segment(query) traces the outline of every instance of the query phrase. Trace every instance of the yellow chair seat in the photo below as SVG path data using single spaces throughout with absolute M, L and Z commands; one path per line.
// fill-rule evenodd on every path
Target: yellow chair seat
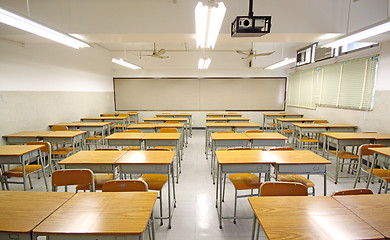
M 168 180 L 168 176 L 161 174 L 143 174 L 139 179 L 143 180 L 147 183 L 148 187 L 149 190 L 153 190 L 160 191 Z
M 56 151 L 52 151 L 52 155 L 66 155 L 72 152 L 70 149 L 70 151 L 66 150 L 54 150 Z
M 384 169 L 373 169 L 373 174 L 378 177 L 383 179 L 388 182 L 390 182 L 390 170 Z M 368 169 L 367 172 L 371 172 L 371 169 Z
M 279 181 L 288 182 L 296 182 L 304 184 L 307 188 L 313 187 L 315 186 L 313 182 L 306 178 L 300 175 L 278 175 L 278 179 Z
M 23 173 L 22 166 L 21 166 L 14 168 L 3 173 L 3 176 L 12 177 L 23 177 Z M 26 165 L 25 168 L 25 172 L 26 176 L 31 173 L 36 171 L 42 169 L 42 165 L 32 164 L 30 165 Z
M 272 123 L 267 124 L 271 126 L 276 126 L 276 124 Z
M 261 183 L 260 179 L 256 175 L 249 173 L 236 173 L 238 174 L 233 174 L 229 175 L 229 178 L 236 190 L 241 190 L 256 189 L 260 188 Z
M 283 132 L 288 134 L 293 132 L 291 131 L 293 130 L 282 130 Z
M 102 190 L 102 187 L 104 183 L 108 181 L 113 180 L 113 175 L 111 174 L 96 174 L 94 175 L 95 185 L 95 190 Z M 77 185 L 76 188 L 76 190 L 90 190 L 90 186 L 88 185 Z
M 125 147 L 121 149 L 124 151 L 129 151 L 140 150 L 140 147 L 138 146 L 133 146 L 129 147 Z
M 92 136 L 84 138 L 87 140 L 92 140 L 97 141 L 103 138 L 101 137 L 103 136 Z
M 345 151 L 339 151 L 338 154 L 338 158 L 343 159 L 359 159 L 359 156 L 349 152 Z M 336 151 L 334 150 L 329 150 L 331 151 L 327 151 L 331 154 L 336 155 Z
M 298 138 L 296 139 L 299 140 L 303 142 L 307 142 L 316 143 L 319 141 L 316 139 L 305 137 L 300 138 L 302 139 Z
M 169 150 L 173 151 L 175 147 L 173 146 L 157 146 L 154 148 L 159 149 L 171 149 Z

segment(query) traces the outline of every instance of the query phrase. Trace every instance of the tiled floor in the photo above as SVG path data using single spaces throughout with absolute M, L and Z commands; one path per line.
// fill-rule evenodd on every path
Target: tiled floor
M 250 239 L 252 219 L 239 219 L 235 225 L 232 220 L 223 220 L 223 228 L 219 230 L 217 211 L 215 207 L 215 185 L 212 184 L 212 178 L 210 174 L 209 160 L 205 160 L 204 147 L 205 130 L 193 130 L 193 137 L 189 139 L 189 145 L 184 151 L 184 157 L 182 165 L 182 171 L 176 191 L 177 193 L 177 207 L 174 211 L 172 229 L 167 229 L 167 220 L 161 227 L 156 221 L 156 239 L 177 240 L 223 240 Z M 341 179 L 338 184 L 334 184 L 333 180 L 328 178 L 327 183 L 327 195 L 338 190 L 349 189 L 353 187 L 353 179 Z M 225 215 L 232 215 L 233 211 L 233 205 L 234 193 L 232 185 L 228 183 L 226 189 L 226 196 L 223 210 Z M 238 199 L 238 216 L 252 216 L 253 213 L 246 198 Z M 312 176 L 310 179 L 316 183 L 316 195 L 323 195 L 323 176 Z M 39 191 L 44 190 L 43 179 L 38 180 L 35 176 L 33 180 L 34 187 L 33 191 Z M 11 190 L 22 190 L 22 185 L 11 185 Z M 334 176 L 334 167 L 328 166 L 328 173 Z M 378 192 L 379 183 L 373 185 L 372 190 Z M 156 204 L 156 215 L 158 212 L 158 204 Z M 363 187 L 363 181 L 358 187 Z M 262 239 L 265 239 L 263 232 Z M 163 200 L 165 206 L 166 199 Z

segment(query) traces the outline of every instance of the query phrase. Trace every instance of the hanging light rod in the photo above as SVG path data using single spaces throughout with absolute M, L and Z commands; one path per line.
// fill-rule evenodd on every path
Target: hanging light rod
M 135 65 L 126 61 L 121 58 L 120 59 L 112 58 L 112 62 L 123 66 L 129 68 L 136 70 L 142 69 L 142 67 Z
M 390 31 L 390 20 L 388 19 L 372 25 L 371 25 L 367 27 L 351 33 L 344 36 L 340 38 L 325 44 L 319 47 L 326 48 L 330 48 L 328 47 L 336 48 L 340 46 L 346 45 L 350 43 L 355 42 L 374 36 Z
M 264 68 L 264 69 L 268 70 L 272 70 L 289 64 L 295 62 L 296 62 L 296 58 L 285 58 L 284 60 L 277 62 L 271 65 Z
M 58 31 L 38 23 L 25 17 L 15 14 L 0 7 L 0 22 L 11 26 L 31 33 L 57 42 L 71 47 L 77 49 L 86 47 L 90 47 L 90 45 L 84 42 L 65 33 L 62 33 Z
M 205 70 L 203 69 L 208 69 L 209 66 L 211 62 L 211 59 L 209 58 L 200 58 L 198 62 L 198 69 Z

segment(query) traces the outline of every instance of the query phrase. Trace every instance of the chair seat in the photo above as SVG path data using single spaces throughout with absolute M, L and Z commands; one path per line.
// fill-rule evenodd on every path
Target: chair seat
M 297 136 L 297 140 L 299 140 L 303 142 L 317 143 L 320 142 L 316 139 L 306 137 L 298 138 Z
M 143 180 L 147 183 L 148 187 L 149 190 L 153 190 L 160 191 L 168 180 L 168 176 L 161 174 L 143 174 L 139 179 Z
M 12 177 L 23 177 L 23 171 L 22 166 L 21 166 L 14 168 L 3 173 L 3 176 Z M 25 174 L 27 175 L 38 170 L 42 169 L 42 165 L 32 164 L 30 165 L 26 165 L 25 168 Z
M 306 178 L 300 175 L 278 175 L 278 179 L 279 181 L 288 182 L 296 182 L 301 183 L 305 185 L 309 188 L 312 187 L 316 186 L 315 185 L 313 182 Z
M 234 185 L 235 189 L 240 190 L 256 189 L 260 188 L 261 183 L 260 179 L 256 175 L 249 173 L 236 173 L 238 174 L 233 174 L 229 175 L 229 178 L 233 185 Z
M 94 175 L 95 185 L 95 190 L 102 190 L 102 187 L 104 183 L 108 181 L 113 180 L 113 175 L 111 174 L 96 174 Z M 76 190 L 90 190 L 90 189 L 89 185 L 77 185 L 76 188 Z
M 92 140 L 97 141 L 102 139 L 102 136 L 91 136 L 89 137 L 84 138 L 87 140 Z
M 281 130 L 285 133 L 292 133 L 292 130 Z
M 359 156 L 349 152 L 345 151 L 339 151 L 338 154 L 338 158 L 343 159 L 359 159 Z M 328 152 L 331 154 L 336 155 L 336 151 L 334 150 L 329 150 Z
M 138 146 L 133 146 L 129 147 L 125 147 L 121 149 L 124 151 L 129 151 L 140 150 L 140 147 Z
M 70 150 L 54 150 L 53 152 L 52 150 L 52 155 L 67 155 L 72 152 L 74 151 Z
M 384 169 L 373 169 L 373 172 L 372 173 L 376 176 L 385 180 L 388 182 L 389 182 L 390 178 L 390 170 Z M 368 169 L 367 172 L 371 172 L 371 169 Z
M 159 149 L 170 149 L 172 152 L 174 150 L 175 146 L 157 146 L 154 148 Z

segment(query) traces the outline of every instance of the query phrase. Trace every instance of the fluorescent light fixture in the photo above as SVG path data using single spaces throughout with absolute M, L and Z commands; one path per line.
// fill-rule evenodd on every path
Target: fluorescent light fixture
M 279 62 L 273 64 L 264 68 L 267 70 L 271 70 L 287 65 L 291 63 L 296 62 L 296 58 L 285 58 L 285 59 Z
M 209 66 L 211 62 L 211 59 L 209 58 L 200 58 L 198 62 L 198 69 L 208 69 Z
M 389 19 L 384 21 L 380 22 L 370 26 L 346 35 L 336 40 L 321 46 L 320 47 L 324 48 L 333 47 L 331 48 L 336 48 L 340 46 L 346 45 L 350 43 L 359 41 L 385 32 L 390 31 L 390 23 Z
M 1 8 L 0 9 L 0 22 L 22 30 L 35 34 L 48 39 L 52 40 L 77 49 L 91 46 L 86 43 L 81 41 L 71 36 L 52 29 L 48 27 L 44 26 L 26 18 L 15 14 Z
M 121 65 L 125 67 L 137 70 L 142 69 L 142 67 L 132 64 L 126 61 L 121 58 L 120 59 L 112 58 L 112 62 L 116 63 L 117 64 Z
M 210 48 L 208 47 L 214 48 L 217 39 L 222 23 L 226 10 L 224 3 L 212 1 L 205 5 L 201 2 L 198 3 L 195 9 L 196 31 L 196 41 L 197 47 L 206 48 Z

